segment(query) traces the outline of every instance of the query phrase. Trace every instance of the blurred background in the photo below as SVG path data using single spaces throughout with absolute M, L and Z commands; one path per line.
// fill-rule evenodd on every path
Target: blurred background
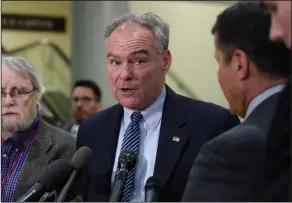
M 6 1 L 2 1 L 2 13 L 1 17 L 2 25 L 2 53 L 22 56 L 28 59 L 39 69 L 46 91 L 41 103 L 41 112 L 48 122 L 58 125 L 72 121 L 71 96 L 72 84 L 79 79 L 90 79 L 95 81 L 102 90 L 102 107 L 106 108 L 118 102 L 113 97 L 108 84 L 104 50 L 104 43 L 103 32 L 105 25 L 115 17 L 127 12 L 154 12 L 170 24 L 170 48 L 173 58 L 173 63 L 170 71 L 167 76 L 167 84 L 178 93 L 190 97 L 214 103 L 228 108 L 227 103 L 221 91 L 217 78 L 217 64 L 214 58 L 213 38 L 210 31 L 218 15 L 221 11 L 236 1 L 128 1 Z

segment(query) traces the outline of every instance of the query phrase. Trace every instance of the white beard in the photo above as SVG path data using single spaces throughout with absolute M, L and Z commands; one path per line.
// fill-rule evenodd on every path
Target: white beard
M 7 132 L 12 133 L 12 136 L 17 132 L 23 131 L 24 130 L 30 126 L 35 118 L 36 114 L 36 110 L 35 110 L 31 112 L 28 119 L 23 119 L 22 115 L 21 117 L 19 117 L 6 119 L 2 119 L 1 124 L 1 131 L 3 132 Z

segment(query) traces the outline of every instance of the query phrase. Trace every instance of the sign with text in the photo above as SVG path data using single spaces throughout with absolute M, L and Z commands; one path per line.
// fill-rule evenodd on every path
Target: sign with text
M 66 32 L 66 19 L 63 17 L 55 17 L 43 16 L 33 15 L 11 14 L 3 14 L 2 12 L 1 17 L 1 28 L 4 29 L 16 30 L 37 31 L 58 32 Z

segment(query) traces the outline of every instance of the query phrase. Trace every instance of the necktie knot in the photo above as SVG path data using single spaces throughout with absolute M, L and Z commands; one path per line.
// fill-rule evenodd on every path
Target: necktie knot
M 136 112 L 132 113 L 131 117 L 131 121 L 134 122 L 139 123 L 143 117 L 144 116 L 140 113 L 142 112 Z

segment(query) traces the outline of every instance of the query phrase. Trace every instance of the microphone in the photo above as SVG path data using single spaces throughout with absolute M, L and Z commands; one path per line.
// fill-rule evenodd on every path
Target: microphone
M 72 164 L 73 170 L 73 171 L 71 175 L 65 185 L 60 192 L 59 195 L 55 201 L 56 202 L 64 202 L 67 196 L 69 191 L 78 178 L 79 175 L 84 168 L 88 167 L 89 162 L 91 161 L 92 155 L 92 151 L 87 147 L 83 146 L 76 151 L 72 159 L 71 166 Z
M 21 197 L 16 201 L 19 202 L 35 202 L 40 200 L 40 199 L 44 194 L 44 193 L 59 189 L 64 185 L 66 181 L 69 177 L 72 171 L 72 168 L 68 162 L 64 159 L 60 159 L 51 163 L 45 168 L 41 174 L 37 183 L 28 191 Z
M 118 162 L 119 169 L 119 173 L 117 174 L 117 178 L 113 188 L 112 193 L 110 198 L 110 202 L 120 202 L 121 200 L 122 190 L 123 192 L 125 182 L 128 174 L 134 167 L 136 163 L 137 158 L 137 154 L 134 151 L 130 150 L 123 150 L 120 154 Z
M 159 196 L 159 189 L 160 189 L 157 184 L 158 182 L 157 178 L 156 178 L 153 176 L 152 176 L 148 178 L 145 185 L 145 202 L 158 202 Z

